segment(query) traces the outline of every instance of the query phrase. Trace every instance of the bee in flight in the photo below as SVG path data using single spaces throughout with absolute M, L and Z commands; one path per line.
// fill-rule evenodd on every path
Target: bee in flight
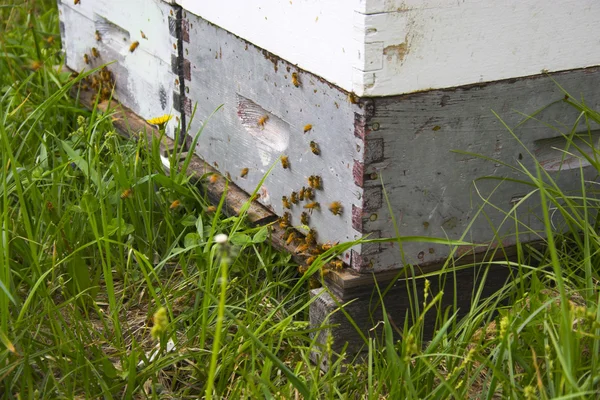
M 335 201 L 331 203 L 329 207 L 330 212 L 334 215 L 341 215 L 343 211 L 343 207 L 339 201 Z
M 136 50 L 139 45 L 139 41 L 136 41 L 132 42 L 129 48 L 129 51 L 132 53 Z
M 120 198 L 123 200 L 132 197 L 133 191 L 133 189 L 129 188 L 128 188 L 121 193 Z
M 180 206 L 181 203 L 180 200 L 174 200 L 171 204 L 169 208 L 172 210 Z

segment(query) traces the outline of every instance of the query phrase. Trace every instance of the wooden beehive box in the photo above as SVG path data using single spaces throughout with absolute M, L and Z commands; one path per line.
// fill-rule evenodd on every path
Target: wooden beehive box
M 578 112 L 562 101 L 564 94 L 554 81 L 593 108 L 600 105 L 598 43 L 581 39 L 596 37 L 599 33 L 600 3 L 584 0 L 575 9 L 569 4 L 535 0 L 503 2 L 485 6 L 478 2 L 374 0 L 312 2 L 269 0 L 253 2 L 234 0 L 216 2 L 136 0 L 125 3 L 109 0 L 82 1 L 77 5 L 64 0 L 60 6 L 68 67 L 80 70 L 116 60 L 111 66 L 117 79 L 117 99 L 147 119 L 167 112 L 175 115 L 168 132 L 172 136 L 177 123 L 192 137 L 204 127 L 195 152 L 250 194 L 272 166 L 276 165 L 259 189 L 259 201 L 279 215 L 290 211 L 293 225 L 299 225 L 306 201 L 285 210 L 281 198 L 308 186 L 308 176 L 320 175 L 324 187 L 315 193 L 321 209 L 310 212 L 310 224 L 322 242 L 348 241 L 364 237 L 396 237 L 391 214 L 395 215 L 401 236 L 426 236 L 459 239 L 470 226 L 466 241 L 515 245 L 515 222 L 504 222 L 505 212 L 531 189 L 515 182 L 479 179 L 484 177 L 519 178 L 511 166 L 534 167 L 529 152 L 543 158 L 544 164 L 565 191 L 580 189 L 579 165 L 571 163 L 557 171 L 562 155 L 560 134 L 543 123 L 523 116 L 530 113 L 550 125 L 571 127 Z M 398 269 L 406 262 L 424 265 L 442 262 L 451 250 L 446 246 L 415 242 L 404 245 L 405 259 L 394 244 L 360 244 L 343 255 L 344 261 L 357 272 L 379 272 Z M 531 199 L 519 214 L 531 229 L 543 231 L 536 199 Z M 101 54 L 86 65 L 82 56 L 94 46 Z M 327 208 L 332 202 L 340 202 L 343 212 L 334 216 Z M 450 151 L 454 149 L 480 154 L 497 162 Z M 522 143 L 518 142 L 492 112 L 497 112 Z M 277 162 L 282 155 L 288 157 L 290 167 L 285 169 Z M 538 239 L 538 234 L 521 234 L 520 241 Z M 488 205 L 480 212 L 482 197 L 499 209 Z M 133 41 L 141 43 L 133 53 L 128 50 Z M 311 141 L 319 147 L 319 155 L 311 151 Z M 95 41 L 95 30 L 102 32 L 102 41 Z

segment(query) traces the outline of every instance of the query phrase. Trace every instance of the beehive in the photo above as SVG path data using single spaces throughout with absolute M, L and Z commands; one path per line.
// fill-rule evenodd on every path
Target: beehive
M 599 35 L 600 4 L 594 1 L 549 3 L 538 0 L 496 2 L 492 6 L 470 1 L 333 0 L 325 2 L 265 0 L 254 2 L 227 0 L 217 2 L 134 0 L 124 3 L 111 0 L 80 1 L 78 5 L 64 1 L 59 5 L 68 66 L 78 71 L 110 61 L 117 80 L 116 98 L 146 119 L 166 112 L 176 114 L 167 131 L 173 136 L 177 125 L 188 135 L 188 142 L 202 129 L 195 152 L 250 194 L 270 168 L 274 167 L 259 190 L 259 201 L 278 215 L 289 211 L 296 226 L 307 201 L 285 208 L 281 198 L 308 186 L 308 176 L 321 176 L 323 187 L 315 193 L 321 209 L 310 212 L 310 226 L 317 230 L 321 242 L 347 241 L 365 237 L 421 236 L 460 239 L 469 227 L 465 241 L 509 247 L 516 244 L 515 223 L 504 221 L 506 213 L 531 189 L 506 178 L 520 178 L 510 166 L 534 167 L 532 154 L 541 159 L 544 167 L 566 192 L 579 190 L 582 170 L 588 180 L 595 172 L 574 162 L 563 163 L 564 138 L 548 125 L 588 132 L 585 125 L 572 127 L 578 112 L 563 101 L 565 94 L 557 84 L 592 108 L 600 106 L 599 44 L 591 39 Z M 392 273 L 407 264 L 437 265 L 451 253 L 448 246 L 413 241 L 403 246 L 403 258 L 396 244 L 359 244 L 342 256 L 355 273 Z M 523 202 L 519 214 L 533 231 L 544 231 L 536 198 Z M 100 57 L 85 65 L 83 54 L 99 48 Z M 342 277 L 337 277 L 339 298 L 347 300 Z M 336 216 L 327 209 L 332 202 L 340 202 L 342 212 Z M 538 233 L 520 233 L 519 241 L 539 239 Z M 93 37 L 98 29 L 104 35 L 99 43 Z M 279 161 L 282 155 L 290 161 L 287 169 Z M 141 43 L 132 53 L 129 48 L 134 41 Z

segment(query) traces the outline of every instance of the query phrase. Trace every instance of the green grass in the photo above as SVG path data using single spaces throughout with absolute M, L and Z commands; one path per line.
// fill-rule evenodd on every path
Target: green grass
M 222 398 L 500 398 L 591 398 L 600 391 L 599 226 L 595 185 L 581 180 L 584 196 L 563 193 L 542 169 L 530 171 L 516 166 L 523 182 L 544 207 L 547 240 L 544 249 L 522 247 L 516 261 L 510 262 L 514 277 L 502 290 L 476 304 L 468 315 L 458 319 L 455 309 L 441 310 L 439 294 L 425 291 L 425 302 L 412 301 L 414 324 L 390 321 L 384 311 L 383 336 L 364 339 L 365 359 L 354 363 L 348 354 L 345 367 L 328 343 L 319 346 L 308 323 L 309 298 L 306 277 L 299 277 L 289 255 L 276 252 L 269 244 L 269 231 L 266 227 L 249 228 L 242 217 L 225 217 L 219 208 L 211 213 L 202 191 L 182 174 L 165 174 L 158 153 L 158 142 L 124 140 L 113 129 L 110 113 L 82 110 L 67 93 L 75 81 L 60 69 L 58 22 L 54 1 L 21 2 L 15 8 L 0 5 L 0 181 L 0 394 L 5 398 Z M 581 111 L 580 120 L 599 123 L 599 114 L 571 98 L 569 104 Z M 318 347 L 331 368 L 324 373 L 310 361 L 310 352 Z M 437 318 L 437 334 L 425 341 L 423 315 Z M 530 229 L 516 220 L 517 206 L 505 219 L 524 235 Z M 549 212 L 562 215 L 563 225 L 552 231 Z M 597 152 L 587 160 L 600 172 L 600 158 Z M 228 243 L 214 243 L 218 233 L 228 234 Z M 443 273 L 450 276 L 457 270 L 450 260 Z M 409 281 L 408 294 L 417 294 Z M 439 273 L 426 279 L 444 279 Z M 570 139 L 574 129 L 563 132 Z M 182 205 L 170 209 L 176 199 Z M 168 352 L 170 339 L 176 348 Z M 578 153 L 574 141 L 570 151 Z

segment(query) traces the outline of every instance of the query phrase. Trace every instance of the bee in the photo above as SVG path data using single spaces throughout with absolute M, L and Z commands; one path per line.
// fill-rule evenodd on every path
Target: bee
M 206 212 L 208 213 L 212 213 L 216 212 L 217 209 L 216 206 L 211 206 L 213 205 L 206 207 Z
M 102 37 L 101 39 L 101 35 L 99 31 L 97 29 L 95 32 L 95 40 L 97 41 L 101 41 Z
M 50 45 L 54 43 L 54 37 L 52 36 L 50 36 L 46 38 L 46 42 Z
M 34 71 L 35 71 L 39 70 L 42 66 L 42 63 L 40 61 L 36 60 L 30 64 L 30 68 Z
M 293 190 L 290 196 L 290 199 L 291 203 L 296 204 L 298 204 L 298 194 L 294 191 Z
M 226 172 L 226 177 L 228 181 L 232 181 L 232 180 L 231 176 L 229 172 Z
M 308 249 L 309 245 L 305 243 L 300 245 L 294 250 L 298 253 L 303 253 Z
M 80 4 L 80 0 L 74 0 L 74 5 L 76 5 Z
M 305 193 L 305 199 L 308 200 L 314 200 L 315 197 L 314 192 L 312 189 L 313 188 L 308 187 L 310 188 L 306 188 Z
M 321 189 L 322 189 L 322 180 L 320 176 L 312 175 L 310 177 L 309 175 L 308 182 L 310 187 L 318 190 Z
M 292 75 L 292 82 L 295 87 L 299 87 L 300 86 L 300 82 L 298 78 L 298 74 L 295 72 L 293 72 Z
M 333 260 L 330 262 L 332 269 L 336 270 L 340 270 L 343 269 L 343 262 L 340 260 Z
M 46 204 L 47 209 L 50 211 L 52 211 L 54 208 L 53 204 L 52 204 L 49 200 Z
M 298 199 L 301 201 L 303 201 L 305 197 L 305 189 L 306 191 L 305 187 L 302 187 L 298 193 Z
M 296 234 L 293 232 L 291 232 L 288 236 L 287 240 L 286 241 L 286 245 L 290 245 L 296 238 Z
M 285 229 L 289 227 L 291 224 L 291 215 L 289 212 L 285 212 L 282 217 L 279 218 L 279 225 L 281 229 Z
M 325 243 L 319 246 L 323 252 L 325 252 L 333 247 L 339 243 L 334 243 L 334 244 L 327 242 L 329 243 Z
M 219 178 L 217 174 L 212 174 L 209 178 L 209 182 L 212 184 L 216 183 L 217 182 Z
M 132 53 L 136 50 L 139 45 L 139 41 L 136 41 L 132 42 L 129 48 L 129 51 Z
M 307 266 L 308 265 L 309 265 L 313 263 L 316 259 L 318 257 L 314 256 L 310 256 L 310 257 L 306 259 Z
M 88 54 L 84 54 L 83 57 L 83 61 L 84 59 L 85 64 L 89 64 L 90 60 Z
M 311 130 L 312 130 L 312 125 L 310 124 L 308 124 L 304 126 L 303 131 L 305 133 L 306 133 Z
M 97 48 L 93 47 L 91 49 L 92 56 L 96 58 L 100 57 L 99 56 L 99 50 L 98 52 Z
M 309 267 L 306 265 L 299 265 L 298 268 L 298 272 L 302 274 L 305 274 Z
M 313 154 L 318 155 L 320 155 L 320 150 L 318 145 L 315 141 L 311 141 L 310 144 L 310 148 Z
M 307 212 L 302 212 L 300 219 L 301 220 L 301 224 L 306 225 L 310 224 L 309 223 L 309 216 Z
M 291 205 L 287 197 L 288 196 L 282 196 L 282 203 L 284 208 L 291 209 Z
M 334 215 L 341 215 L 343 211 L 343 207 L 339 201 L 333 201 L 329 206 L 329 211 Z
M 349 102 L 352 104 L 356 104 L 360 101 L 359 100 L 358 96 L 352 92 L 350 92 L 347 97 Z
M 140 30 L 140 33 L 142 38 L 147 40 L 147 38 L 143 31 Z
M 176 208 L 181 204 L 180 200 L 174 200 L 171 204 L 169 208 L 172 210 Z
M 282 167 L 285 169 L 289 169 L 289 161 L 288 156 L 283 155 L 282 157 L 281 155 L 281 159 Z
M 304 208 L 310 210 L 311 214 L 312 212 L 312 211 L 316 209 L 316 210 L 320 210 L 320 204 L 317 202 L 312 202 L 305 205 Z
M 258 120 L 257 125 L 260 127 L 264 128 L 264 126 L 268 120 L 269 118 L 269 116 L 267 115 L 262 115 Z
M 128 188 L 121 193 L 120 198 L 121 199 L 123 200 L 131 197 L 133 193 L 133 189 L 129 188 Z
M 248 175 L 249 169 L 247 168 L 243 168 L 241 171 L 240 177 L 244 178 Z

